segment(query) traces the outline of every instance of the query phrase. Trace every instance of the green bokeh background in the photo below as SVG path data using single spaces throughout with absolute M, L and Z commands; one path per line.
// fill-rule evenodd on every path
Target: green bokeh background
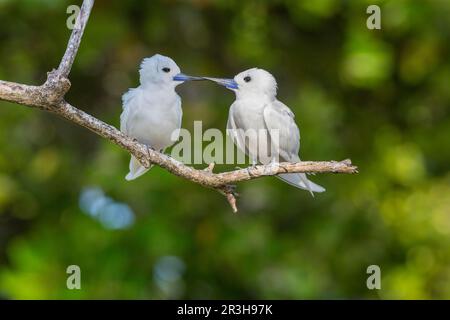
M 306 160 L 350 159 L 361 168 L 358 175 L 317 175 L 312 179 L 328 189 L 315 197 L 268 177 L 238 185 L 240 214 L 233 214 L 222 195 L 179 178 L 156 167 L 137 181 L 125 182 L 129 156 L 125 151 L 89 132 L 54 115 L 0 101 L 0 296 L 8 299 L 150 298 L 263 298 L 286 299 L 325 298 L 412 299 L 450 299 L 450 64 L 449 60 L 450 2 L 443 0 L 342 1 L 334 0 L 300 1 L 289 0 L 257 1 L 194 0 L 190 1 L 113 1 L 97 0 L 70 77 L 72 86 L 66 100 L 107 122 L 118 127 L 122 93 L 138 84 L 137 68 L 142 58 L 158 53 L 173 57 L 185 73 L 228 77 L 255 65 L 271 71 L 279 82 L 279 98 L 293 109 L 302 133 L 301 157 Z M 0 0 L 0 79 L 33 84 L 43 83 L 47 72 L 58 65 L 71 31 L 66 28 L 67 6 L 82 1 Z M 203 120 L 203 128 L 225 128 L 228 109 L 235 96 L 212 83 L 190 83 L 179 87 L 184 109 L 183 127 L 191 129 L 195 120 Z M 80 196 L 86 188 L 98 188 L 114 201 L 128 205 L 135 215 L 133 225 L 115 231 L 80 208 Z M 66 267 L 73 264 L 81 266 L 82 290 L 66 289 Z M 366 8 L 370 3 L 381 6 L 382 30 L 368 30 Z M 382 290 L 368 290 L 366 268 L 373 264 L 381 266 Z

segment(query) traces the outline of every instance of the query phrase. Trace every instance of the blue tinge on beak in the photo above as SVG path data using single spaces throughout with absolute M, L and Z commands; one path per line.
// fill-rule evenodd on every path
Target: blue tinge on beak
M 238 89 L 238 85 L 234 79 L 213 78 L 210 77 L 204 77 L 204 78 L 215 82 L 229 89 Z
M 204 78 L 191 76 L 181 73 L 178 74 L 173 77 L 174 82 L 175 81 L 179 81 L 181 82 L 193 80 L 204 80 L 202 79 Z

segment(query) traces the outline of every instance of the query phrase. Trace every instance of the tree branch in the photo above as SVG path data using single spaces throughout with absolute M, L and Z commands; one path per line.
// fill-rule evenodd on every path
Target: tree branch
M 67 78 L 70 72 L 81 42 L 82 37 L 90 15 L 94 2 L 94 0 L 85 0 L 82 5 L 76 21 L 75 26 L 71 35 L 67 46 L 66 51 L 62 59 L 58 68 L 58 73 L 62 76 Z
M 234 212 L 237 212 L 235 187 L 234 183 L 255 179 L 260 177 L 276 175 L 282 173 L 357 173 L 357 167 L 353 166 L 350 160 L 321 162 L 306 161 L 297 163 L 284 163 L 264 165 L 215 174 L 213 172 L 213 163 L 205 170 L 197 170 L 182 163 L 162 153 L 149 149 L 144 145 L 125 135 L 117 129 L 73 106 L 64 100 L 64 96 L 70 88 L 68 77 L 80 44 L 83 33 L 95 0 L 84 0 L 77 21 L 76 27 L 72 32 L 64 55 L 57 70 L 49 72 L 45 84 L 38 86 L 34 86 L 0 80 L 0 100 L 3 100 L 52 112 L 70 121 L 86 128 L 121 147 L 137 158 L 146 167 L 155 164 L 165 169 L 171 173 L 206 187 L 214 189 L 225 195 Z

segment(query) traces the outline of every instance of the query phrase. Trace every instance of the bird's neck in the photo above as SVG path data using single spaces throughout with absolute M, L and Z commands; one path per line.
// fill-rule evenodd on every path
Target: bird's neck
M 160 91 L 169 92 L 175 92 L 175 86 L 173 86 L 170 84 L 163 82 L 156 82 L 146 81 L 148 82 L 141 83 L 140 86 L 141 89 L 148 92 L 156 92 Z
M 255 100 L 259 101 L 268 102 L 272 101 L 276 99 L 276 96 L 270 95 L 266 93 L 257 92 L 251 91 L 244 92 L 236 91 L 236 100 Z

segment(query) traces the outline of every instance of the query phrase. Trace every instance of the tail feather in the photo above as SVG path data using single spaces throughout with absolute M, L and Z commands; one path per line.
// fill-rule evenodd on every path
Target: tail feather
M 125 179 L 128 181 L 133 180 L 139 177 L 148 171 L 151 167 L 147 168 L 146 168 L 143 166 L 141 164 L 134 156 L 131 156 L 129 167 L 129 172 L 126 176 Z
M 295 187 L 306 190 L 310 191 L 311 195 L 314 196 L 314 192 L 320 193 L 325 191 L 325 188 L 311 181 L 307 178 L 306 174 L 302 173 L 290 173 L 288 174 L 281 174 L 277 176 L 280 179 Z

